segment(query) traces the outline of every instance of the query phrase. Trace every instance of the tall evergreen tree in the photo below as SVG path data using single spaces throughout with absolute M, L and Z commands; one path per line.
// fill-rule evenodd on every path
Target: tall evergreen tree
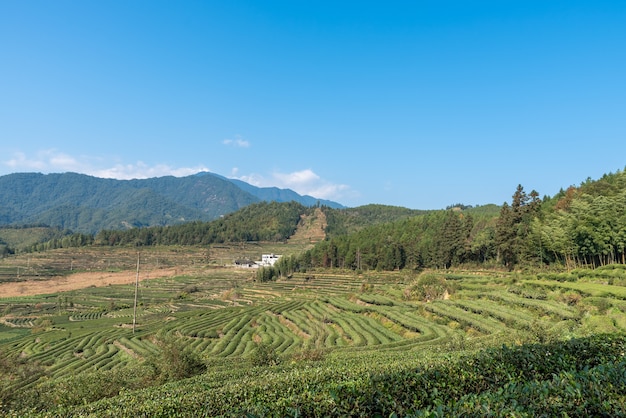
M 510 269 L 528 255 L 528 243 L 527 238 L 530 233 L 532 220 L 538 213 L 541 205 L 541 201 L 537 192 L 533 190 L 528 196 L 522 186 L 519 184 L 516 190 L 512 197 L 512 202 L 510 206 L 505 202 L 502 207 L 499 219 L 496 224 L 495 242 L 498 250 L 498 256 L 501 262 Z

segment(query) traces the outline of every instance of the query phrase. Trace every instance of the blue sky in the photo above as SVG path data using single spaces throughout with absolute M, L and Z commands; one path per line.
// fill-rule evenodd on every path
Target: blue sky
M 626 168 L 626 2 L 620 1 L 323 1 L 51 1 L 0 1 L 0 175 L 16 172 L 77 172 L 121 179 L 190 174 L 206 170 L 261 186 L 288 187 L 300 193 L 335 200 L 349 206 L 377 203 L 435 210 L 457 202 L 474 205 L 509 201 L 518 184 L 550 196 L 564 187 Z

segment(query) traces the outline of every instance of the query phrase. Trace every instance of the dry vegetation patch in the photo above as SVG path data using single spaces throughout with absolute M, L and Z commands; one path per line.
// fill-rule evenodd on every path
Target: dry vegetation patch
M 291 332 L 300 337 L 304 339 L 309 339 L 312 337 L 292 321 L 281 314 L 275 314 L 268 311 L 267 313 L 273 316 L 277 316 L 280 323 L 288 328 Z
M 320 208 L 316 208 L 312 215 L 303 214 L 297 227 L 296 231 L 289 239 L 289 244 L 304 243 L 312 244 L 324 240 L 326 235 L 325 230 L 327 223 L 324 212 Z

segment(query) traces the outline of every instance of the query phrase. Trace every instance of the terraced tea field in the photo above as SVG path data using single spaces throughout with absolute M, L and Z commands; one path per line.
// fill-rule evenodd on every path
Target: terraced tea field
M 32 360 L 44 366 L 50 379 L 79 375 L 86 371 L 119 369 L 142 360 L 158 350 L 153 337 L 159 332 L 181 340 L 208 361 L 247 361 L 261 341 L 283 356 L 295 355 L 305 349 L 322 349 L 337 356 L 349 356 L 355 353 L 442 351 L 555 339 L 601 332 L 626 331 L 626 287 L 619 286 L 623 270 L 609 284 L 602 272 L 580 279 L 573 275 L 570 280 L 555 280 L 547 276 L 528 276 L 498 272 L 439 272 L 451 290 L 448 297 L 428 302 L 407 298 L 406 289 L 420 280 L 416 272 L 393 272 L 311 271 L 273 282 L 257 283 L 253 270 L 224 267 L 207 256 L 207 250 L 202 248 L 164 249 L 142 252 L 141 258 L 148 273 L 141 271 L 134 330 L 134 282 L 137 253 L 130 250 L 102 250 L 95 248 L 72 255 L 66 251 L 45 253 L 38 258 L 31 256 L 31 268 L 37 271 L 52 271 L 67 275 L 79 268 L 93 272 L 118 271 L 131 279 L 124 283 L 78 288 L 64 293 L 0 297 L 0 350 Z M 4 271 L 24 260 L 23 256 L 2 264 Z M 20 381 L 21 386 L 33 385 L 35 381 Z M 271 250 L 280 254 L 282 248 L 274 246 Z M 165 277 L 158 272 L 169 271 Z

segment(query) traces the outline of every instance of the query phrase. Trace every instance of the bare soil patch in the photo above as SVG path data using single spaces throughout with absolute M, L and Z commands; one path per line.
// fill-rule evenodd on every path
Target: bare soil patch
M 113 343 L 117 348 L 123 351 L 133 358 L 139 358 L 139 355 L 136 353 L 131 349 L 127 347 L 120 342 L 116 340 Z
M 128 284 L 134 283 L 136 276 L 136 271 L 130 270 L 118 272 L 82 272 L 76 273 L 66 276 L 60 276 L 52 278 L 48 280 L 30 280 L 19 282 L 0 283 L 0 297 L 13 297 L 50 294 L 69 291 L 91 287 L 99 287 L 111 285 Z M 140 272 L 139 279 L 141 281 L 148 279 L 171 277 L 181 274 L 180 268 L 166 268 L 164 269 L 156 269 Z

